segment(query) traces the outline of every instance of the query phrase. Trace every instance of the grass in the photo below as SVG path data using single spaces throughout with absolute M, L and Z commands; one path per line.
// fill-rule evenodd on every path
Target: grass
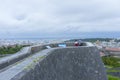
M 109 69 L 114 68 L 111 66 L 105 65 L 105 67 Z
M 113 68 L 120 67 L 120 63 L 118 62 L 120 62 L 120 58 L 112 57 L 102 57 L 103 62 L 104 64 Z
M 120 70 L 107 70 L 107 72 L 120 72 Z
M 108 76 L 108 80 L 120 80 L 120 78 L 109 75 Z
M 0 55 L 11 54 L 15 53 L 21 50 L 22 47 L 26 47 L 22 45 L 16 45 L 14 46 L 10 46 L 6 47 L 2 46 L 4 47 L 0 47 Z
M 114 68 L 120 67 L 120 58 L 118 58 L 110 56 L 111 57 L 102 57 L 103 62 L 106 67 L 107 68 L 108 68 L 107 72 L 120 72 L 120 70 L 115 70 Z M 120 80 L 120 78 L 110 75 L 108 75 L 108 80 Z M 109 70 L 110 69 L 112 70 Z

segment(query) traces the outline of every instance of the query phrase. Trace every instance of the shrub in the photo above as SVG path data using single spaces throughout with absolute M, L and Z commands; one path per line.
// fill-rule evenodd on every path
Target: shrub
M 17 46 L 12 47 L 14 46 L 3 47 L 5 46 L 1 47 L 0 48 L 0 54 L 12 54 L 17 52 L 21 50 L 20 49 L 24 46 L 20 45 L 15 45 Z
M 120 67 L 120 62 L 119 64 L 120 60 L 119 58 L 111 57 L 102 57 L 103 63 L 106 65 L 113 67 Z

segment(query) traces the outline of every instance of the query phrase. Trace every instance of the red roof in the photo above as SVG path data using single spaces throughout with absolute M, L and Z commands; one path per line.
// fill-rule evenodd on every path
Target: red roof
M 120 52 L 120 48 L 105 48 L 106 51 L 111 51 L 116 52 Z

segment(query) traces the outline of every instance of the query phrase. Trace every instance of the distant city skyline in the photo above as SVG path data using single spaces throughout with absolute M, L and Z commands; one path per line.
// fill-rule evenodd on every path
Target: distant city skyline
M 120 38 L 120 1 L 118 0 L 2 0 L 0 2 L 0 39 L 5 38 L 91 38 L 89 37 L 95 38 L 100 37 L 105 38 L 103 37 L 114 38 Z

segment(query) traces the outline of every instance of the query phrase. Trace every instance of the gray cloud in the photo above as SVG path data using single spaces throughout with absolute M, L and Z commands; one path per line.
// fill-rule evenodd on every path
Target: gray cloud
M 5 1 L 0 1 L 0 33 L 7 35 L 5 34 L 16 36 L 33 36 L 31 37 L 38 36 L 44 36 L 42 35 L 49 36 L 60 36 L 65 35 L 63 36 L 75 35 L 79 35 L 79 33 L 92 32 L 90 33 L 99 32 L 120 32 L 120 5 L 120 1 L 118 0 L 74 0 L 3 0 Z

